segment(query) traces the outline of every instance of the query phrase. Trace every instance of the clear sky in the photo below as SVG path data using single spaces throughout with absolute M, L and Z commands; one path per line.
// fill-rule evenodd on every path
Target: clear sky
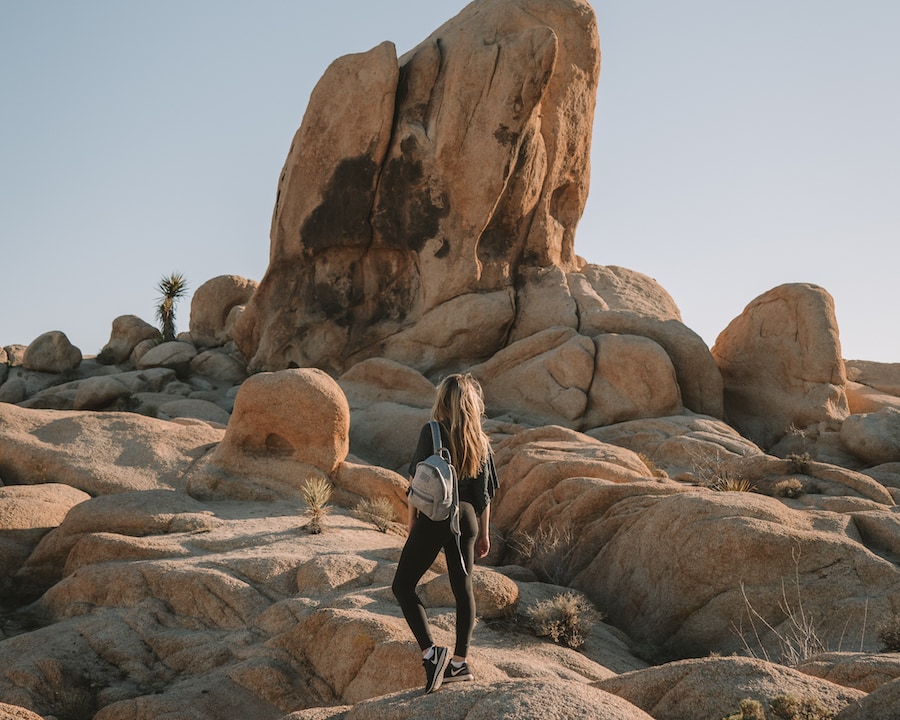
M 280 169 L 313 87 L 333 58 L 392 40 L 402 55 L 466 5 L 462 0 L 338 0 L 322 3 L 303 0 L 156 0 L 152 3 L 111 0 L 0 0 L 0 284 L 0 345 L 29 342 L 47 330 L 61 330 L 88 355 L 105 345 L 114 317 L 134 313 L 153 323 L 157 281 L 174 270 L 185 274 L 192 289 L 220 273 L 261 279 L 267 266 L 269 225 Z M 719 333 L 755 297 L 784 282 L 811 282 L 825 287 L 835 300 L 844 358 L 900 362 L 897 313 L 900 232 L 900 2 L 889 0 L 595 0 L 603 56 L 593 143 L 591 195 L 576 236 L 576 252 L 594 264 L 626 266 L 656 278 L 678 303 L 685 322 L 711 346 Z M 189 297 L 177 307 L 178 330 L 188 329 Z

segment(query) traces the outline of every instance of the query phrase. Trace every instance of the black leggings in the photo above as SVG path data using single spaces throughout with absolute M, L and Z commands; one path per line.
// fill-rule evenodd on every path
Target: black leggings
M 468 572 L 464 572 L 454 536 L 450 529 L 450 520 L 435 522 L 419 512 L 402 552 L 392 586 L 405 618 L 421 649 L 426 651 L 433 643 L 429 630 L 424 606 L 416 592 L 418 582 L 435 560 L 440 550 L 444 549 L 449 578 L 456 603 L 456 642 L 454 654 L 466 658 L 475 622 L 475 603 L 471 575 L 474 564 L 475 543 L 478 532 L 478 522 L 473 505 L 467 502 L 460 502 L 461 551 Z

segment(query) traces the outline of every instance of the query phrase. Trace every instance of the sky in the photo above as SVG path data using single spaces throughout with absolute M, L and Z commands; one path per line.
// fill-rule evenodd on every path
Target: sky
M 333 0 L 325 4 L 298 0 L 156 0 L 151 3 L 114 0 L 0 0 L 0 346 L 29 343 L 47 330 L 61 330 L 88 356 L 107 343 L 113 318 L 132 313 L 154 324 L 158 281 L 173 272 L 183 273 L 191 290 L 223 273 L 261 280 L 268 264 L 268 233 L 279 173 L 313 87 L 332 60 L 392 40 L 402 55 L 466 6 L 464 0 Z M 783 283 L 804 282 L 823 286 L 834 298 L 844 358 L 900 363 L 900 335 L 897 318 L 900 233 L 900 3 L 893 0 L 596 0 L 602 59 L 594 127 L 590 195 L 576 234 L 576 252 L 592 264 L 625 266 L 653 277 L 673 296 L 685 323 L 711 347 L 718 335 L 754 298 Z M 187 331 L 191 296 L 176 306 L 176 325 Z

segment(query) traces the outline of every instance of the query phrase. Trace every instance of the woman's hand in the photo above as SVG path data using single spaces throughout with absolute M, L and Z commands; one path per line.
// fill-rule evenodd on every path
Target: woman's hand
M 479 559 L 486 557 L 489 553 L 491 547 L 489 533 L 481 533 L 476 540 L 476 558 Z

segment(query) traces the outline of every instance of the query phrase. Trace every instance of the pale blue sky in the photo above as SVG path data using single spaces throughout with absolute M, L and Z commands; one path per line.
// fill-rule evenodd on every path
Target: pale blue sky
M 313 86 L 333 58 L 392 40 L 402 55 L 466 5 L 462 0 L 309 2 L 209 0 L 130 2 L 118 0 L 0 0 L 0 282 L 0 345 L 27 343 L 46 330 L 62 330 L 88 355 L 104 346 L 114 317 L 134 313 L 154 323 L 155 285 L 163 275 L 180 270 L 194 289 L 212 276 L 230 273 L 260 280 L 267 266 L 269 225 L 279 172 Z M 576 251 L 592 263 L 627 266 L 656 278 L 677 301 L 685 322 L 711 346 L 722 329 L 755 297 L 783 282 L 816 282 L 834 295 L 845 358 L 900 362 L 900 334 L 896 317 L 900 250 L 900 3 L 893 0 L 597 0 L 603 57 L 593 145 L 591 195 L 576 237 Z M 188 329 L 189 298 L 178 306 L 178 329 Z

